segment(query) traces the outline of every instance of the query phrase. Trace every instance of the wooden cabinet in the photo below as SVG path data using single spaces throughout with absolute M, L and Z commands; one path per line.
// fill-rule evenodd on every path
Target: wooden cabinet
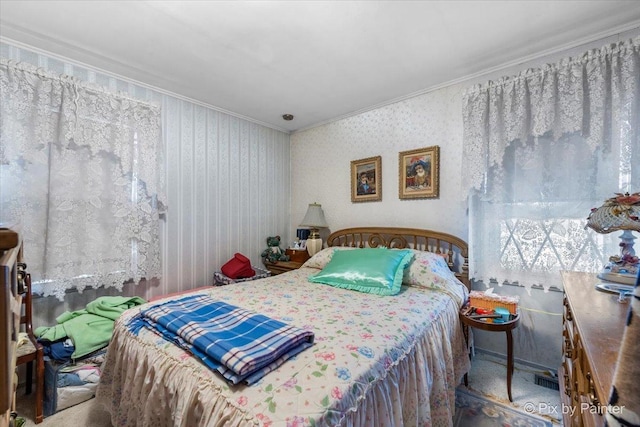
M 564 292 L 563 337 L 563 354 L 559 374 L 561 395 L 563 407 L 564 426 L 604 426 L 603 414 L 607 404 L 625 324 L 629 303 L 618 303 L 618 295 L 599 291 L 594 286 L 601 281 L 594 274 L 574 272 L 562 272 Z

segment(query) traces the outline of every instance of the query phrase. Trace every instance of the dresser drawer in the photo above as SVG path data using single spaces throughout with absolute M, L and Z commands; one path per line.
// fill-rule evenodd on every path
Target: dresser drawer
M 564 394 L 568 397 L 571 402 L 577 399 L 577 385 L 575 379 L 575 374 L 573 362 L 569 359 L 565 359 L 562 363 L 561 368 L 563 375 L 561 379 L 562 381 Z
M 559 371 L 563 372 L 561 380 L 563 390 L 562 395 L 563 403 L 575 408 L 574 413 L 564 417 L 564 424 L 572 426 L 600 426 L 604 424 L 603 412 L 608 399 L 608 394 L 611 387 L 628 309 L 628 304 L 619 304 L 615 295 L 598 291 L 595 286 L 599 281 L 595 274 L 572 272 L 562 272 L 563 285 L 565 293 L 563 304 L 563 328 L 562 361 Z
M 566 328 L 563 331 L 563 342 L 562 346 L 563 358 L 570 359 L 574 359 L 576 355 L 575 352 L 575 344 L 574 342 L 575 338 L 572 334 L 571 331 Z

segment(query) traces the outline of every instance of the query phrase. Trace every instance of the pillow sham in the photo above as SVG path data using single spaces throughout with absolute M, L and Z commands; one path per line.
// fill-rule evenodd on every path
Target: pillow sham
M 413 260 L 404 271 L 403 284 L 410 286 L 438 290 L 448 294 L 461 306 L 464 302 L 468 294 L 468 289 L 455 275 L 449 267 L 444 257 L 440 254 L 410 249 L 414 255 Z
M 360 249 L 353 247 L 345 247 L 338 246 L 332 247 L 325 248 L 315 254 L 302 265 L 302 267 L 308 267 L 322 269 L 330 262 L 332 258 L 335 251 L 342 250 L 347 250 Z
M 404 274 L 404 270 L 415 254 L 410 250 L 393 250 L 385 248 L 364 248 L 356 250 L 334 250 L 331 259 L 323 269 L 318 273 L 309 277 L 309 282 L 320 283 L 340 288 L 386 296 L 397 294 L 400 290 Z

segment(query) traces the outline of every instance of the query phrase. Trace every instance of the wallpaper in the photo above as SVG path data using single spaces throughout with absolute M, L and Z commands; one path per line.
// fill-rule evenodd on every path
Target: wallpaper
M 467 240 L 466 202 L 461 196 L 462 123 L 461 102 L 462 86 L 455 85 L 328 124 L 291 135 L 292 193 L 291 228 L 296 229 L 296 221 L 301 221 L 309 203 L 318 202 L 322 205 L 329 228 L 323 234 L 343 228 L 358 226 L 397 226 L 423 228 L 444 231 Z M 436 199 L 399 199 L 399 152 L 436 145 L 440 147 L 440 197 Z M 380 155 L 382 158 L 382 201 L 351 203 L 350 165 L 352 161 Z

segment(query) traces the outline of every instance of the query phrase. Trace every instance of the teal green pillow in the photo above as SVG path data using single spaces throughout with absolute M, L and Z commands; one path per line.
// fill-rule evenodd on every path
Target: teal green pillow
M 308 281 L 330 285 L 335 287 L 382 295 L 395 295 L 400 291 L 405 267 L 409 264 L 415 254 L 409 250 L 392 250 L 384 248 L 364 248 L 350 251 L 335 251 L 331 260 L 321 272 L 309 277 Z

